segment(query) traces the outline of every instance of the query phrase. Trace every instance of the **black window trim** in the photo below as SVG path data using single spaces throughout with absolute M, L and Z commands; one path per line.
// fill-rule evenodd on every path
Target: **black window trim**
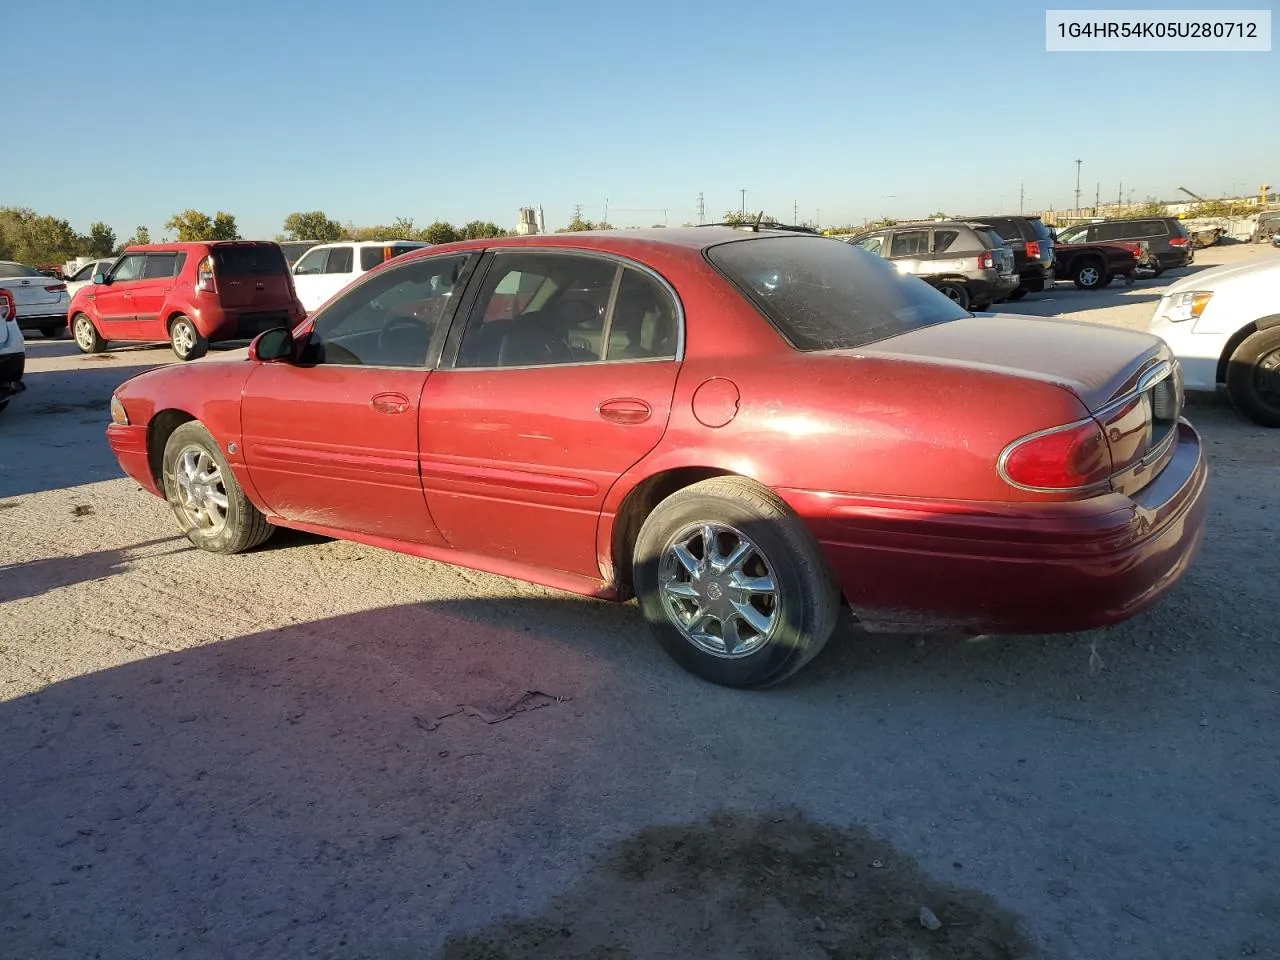
M 298 363 L 300 367 L 341 367 L 348 370 L 420 370 L 425 373 L 441 369 L 440 358 L 446 338 L 453 325 L 453 321 L 472 288 L 477 266 L 481 259 L 477 250 L 442 250 L 433 256 L 401 260 L 385 270 L 376 268 L 361 275 L 315 313 L 308 317 L 298 328 L 305 326 L 308 341 L 314 335 L 316 322 L 333 308 L 364 285 L 392 273 L 411 268 L 418 264 L 439 259 L 448 259 L 467 256 L 456 286 L 462 291 L 447 314 L 441 317 L 433 334 L 422 366 L 398 365 Z
M 685 347 L 685 314 L 683 304 L 673 285 L 652 268 L 629 258 L 607 251 L 585 248 L 553 246 L 537 244 L 512 244 L 488 248 L 483 251 L 483 262 L 473 275 L 470 287 L 454 312 L 438 369 L 459 373 L 571 368 L 575 367 L 645 363 L 683 363 Z M 516 366 L 457 367 L 457 360 L 467 325 L 485 281 L 499 254 L 569 255 L 605 261 L 622 267 L 635 269 L 656 281 L 674 303 L 677 328 L 676 352 L 674 357 L 662 357 L 607 360 L 607 340 L 602 339 L 604 357 L 600 359 Z M 616 271 L 608 305 L 613 308 L 623 273 Z M 612 308 L 605 316 L 604 334 L 609 334 L 612 321 Z

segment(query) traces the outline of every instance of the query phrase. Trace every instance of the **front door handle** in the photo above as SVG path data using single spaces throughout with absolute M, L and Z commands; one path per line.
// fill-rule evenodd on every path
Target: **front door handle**
M 597 408 L 597 412 L 601 418 L 613 422 L 624 424 L 637 424 L 647 421 L 652 414 L 652 409 L 649 404 L 642 400 L 634 398 L 615 398 L 601 402 Z
M 388 414 L 397 414 L 405 412 L 408 408 L 410 402 L 408 397 L 402 394 L 393 392 L 376 394 L 370 401 L 371 407 L 378 412 Z

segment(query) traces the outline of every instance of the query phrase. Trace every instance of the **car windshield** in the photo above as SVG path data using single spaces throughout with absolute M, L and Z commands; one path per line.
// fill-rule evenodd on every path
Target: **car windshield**
M 927 326 L 956 320 L 970 315 L 923 281 L 899 273 L 890 263 L 850 244 L 823 238 L 799 235 L 790 237 L 765 237 L 719 244 L 705 251 L 709 261 L 740 288 L 794 347 L 804 351 L 855 348 Z
M 1064 244 L 1081 242 L 1085 239 L 1088 227 L 1078 227 L 1064 230 L 1059 233 L 1057 239 L 1059 242 Z
M 0 263 L 0 278 L 19 278 L 44 276 L 39 271 L 25 265 L 16 263 Z

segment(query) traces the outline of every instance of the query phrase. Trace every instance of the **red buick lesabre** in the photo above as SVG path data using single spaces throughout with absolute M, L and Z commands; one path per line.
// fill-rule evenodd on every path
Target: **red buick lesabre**
M 1160 339 L 1135 331 L 1073 322 L 967 314 L 929 286 L 848 244 L 798 232 L 713 228 L 522 237 L 438 246 L 388 262 L 337 295 L 299 327 L 262 333 L 244 361 L 207 361 L 151 371 L 122 385 L 113 398 L 109 440 L 125 472 L 170 503 L 184 533 L 200 548 L 229 555 L 255 547 L 280 525 L 340 537 L 614 601 L 633 597 L 673 658 L 701 677 L 734 687 L 774 684 L 804 666 L 828 640 L 843 602 L 871 630 L 953 630 L 975 633 L 1052 633 L 1112 625 L 1157 601 L 1188 569 L 1203 534 L 1207 472 L 1198 435 L 1183 418 L 1180 370 Z

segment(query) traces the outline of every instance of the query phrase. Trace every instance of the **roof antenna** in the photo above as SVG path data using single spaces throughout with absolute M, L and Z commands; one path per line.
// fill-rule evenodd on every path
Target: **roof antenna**
M 757 216 L 754 222 L 754 228 L 755 232 L 759 232 L 760 228 L 763 218 L 763 210 L 761 210 Z

